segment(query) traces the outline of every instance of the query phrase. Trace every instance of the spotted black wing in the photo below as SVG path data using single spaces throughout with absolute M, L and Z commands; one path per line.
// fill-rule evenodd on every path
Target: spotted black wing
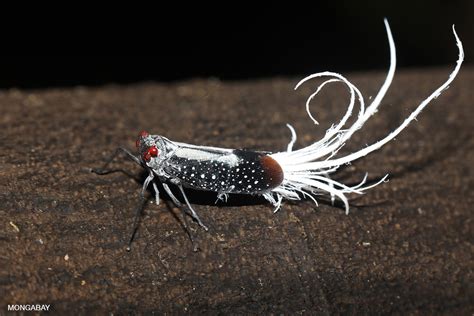
M 266 154 L 249 150 L 235 150 L 221 149 L 213 147 L 197 147 L 199 146 L 186 147 L 182 146 L 175 151 L 173 155 L 167 161 L 164 170 L 170 177 L 177 179 L 186 187 L 223 193 L 243 193 L 250 194 L 268 191 L 277 186 L 283 181 L 283 174 L 278 163 Z

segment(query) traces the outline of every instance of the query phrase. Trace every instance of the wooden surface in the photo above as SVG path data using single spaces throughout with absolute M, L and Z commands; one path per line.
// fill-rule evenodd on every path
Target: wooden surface
M 474 149 L 473 127 L 474 68 L 465 67 L 449 89 L 437 99 L 396 139 L 380 150 L 341 170 L 335 177 L 347 183 L 357 183 L 368 171 L 370 179 L 376 180 L 388 173 L 390 181 L 351 199 L 351 212 L 347 217 L 342 208 L 323 201 L 316 208 L 311 201 L 285 202 L 279 213 L 273 214 L 271 206 L 259 198 L 232 197 L 228 204 L 214 205 L 215 195 L 189 192 L 202 219 L 211 229 L 206 233 L 194 222 L 191 227 L 201 251 L 194 252 L 180 221 L 181 212 L 171 205 L 164 194 L 160 206 L 148 203 L 131 252 L 125 252 L 143 175 L 139 167 L 122 158 L 112 166 L 128 171 L 133 177 L 120 173 L 97 177 L 88 168 L 100 166 L 119 144 L 134 149 L 135 136 L 143 129 L 179 141 L 203 145 L 276 151 L 285 149 L 290 136 L 284 123 L 292 123 L 299 135 L 297 147 L 310 144 L 344 113 L 349 97 L 345 87 L 329 85 L 311 107 L 321 126 L 315 126 L 306 115 L 303 103 L 315 87 L 310 84 L 295 92 L 293 88 L 299 78 L 273 78 L 254 81 L 224 82 L 213 80 L 193 80 L 170 84 L 148 83 L 134 85 L 28 91 L 12 90 L 0 92 L 0 212 L 2 220 L 0 227 L 0 307 L 4 313 L 7 304 L 52 304 L 52 310 L 59 313 L 127 313 L 131 312 L 212 313 L 372 313 L 473 314 L 473 177 Z M 378 113 L 345 145 L 344 152 L 358 149 L 381 138 L 391 131 L 427 96 L 448 77 L 450 68 L 399 71 Z M 384 79 L 384 73 L 346 74 L 368 96 L 374 96 Z

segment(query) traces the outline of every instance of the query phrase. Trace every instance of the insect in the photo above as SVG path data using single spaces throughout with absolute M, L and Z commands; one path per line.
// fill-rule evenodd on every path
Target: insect
M 362 95 L 358 88 L 341 75 L 334 72 L 322 72 L 310 75 L 300 81 L 295 88 L 314 78 L 328 78 L 318 86 L 315 92 L 307 99 L 306 110 L 311 120 L 318 124 L 310 110 L 310 102 L 327 84 L 338 82 L 345 84 L 350 94 L 350 100 L 346 112 L 340 121 L 327 130 L 323 138 L 304 148 L 292 150 L 297 138 L 295 130 L 288 124 L 292 137 L 285 151 L 274 153 L 259 151 L 200 146 L 172 141 L 160 135 L 152 135 L 147 132 L 141 132 L 136 142 L 138 154 L 134 155 L 125 148 L 119 148 L 116 153 L 123 152 L 134 161 L 145 168 L 148 174 L 140 193 L 142 204 L 147 187 L 151 184 L 154 190 L 157 205 L 159 201 L 158 180 L 177 206 L 183 205 L 170 189 L 170 185 L 177 186 L 191 216 L 206 230 L 209 230 L 188 200 L 184 188 L 217 192 L 218 199 L 226 201 L 229 194 L 239 193 L 244 194 L 261 195 L 274 206 L 274 212 L 279 210 L 284 199 L 299 200 L 306 197 L 312 199 L 317 206 L 316 196 L 327 192 L 333 201 L 337 198 L 344 202 L 346 213 L 350 212 L 346 194 L 353 193 L 360 194 L 364 191 L 382 183 L 387 179 L 387 175 L 374 184 L 366 185 L 367 174 L 358 185 L 348 186 L 332 179 L 329 175 L 337 171 L 339 167 L 362 157 L 380 148 L 399 134 L 432 100 L 436 98 L 447 88 L 459 72 L 464 56 L 462 44 L 453 25 L 453 31 L 459 52 L 456 66 L 446 81 L 418 106 L 400 126 L 379 141 L 355 152 L 339 157 L 338 152 L 351 137 L 377 110 L 393 79 L 396 65 L 395 45 L 388 22 L 384 20 L 390 49 L 390 67 L 384 83 L 370 105 L 366 106 Z M 357 102 L 359 108 L 356 119 L 349 127 L 345 126 Z M 115 158 L 114 154 L 102 169 L 92 169 L 94 173 L 105 174 L 111 172 L 105 168 Z M 137 228 L 141 208 L 136 212 L 134 228 L 129 243 L 129 248 Z

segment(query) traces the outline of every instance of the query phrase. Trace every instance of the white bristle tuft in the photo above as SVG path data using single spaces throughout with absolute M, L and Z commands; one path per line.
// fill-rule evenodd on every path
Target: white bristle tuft
M 309 196 L 317 204 L 314 195 L 329 193 L 333 202 L 336 196 L 344 203 L 346 212 L 349 213 L 349 205 L 346 193 L 352 193 L 361 194 L 366 190 L 374 187 L 386 181 L 388 174 L 374 184 L 366 185 L 367 174 L 359 185 L 350 187 L 330 178 L 329 174 L 333 173 L 342 165 L 347 164 L 368 154 L 380 148 L 395 137 L 414 120 L 421 111 L 434 99 L 447 89 L 458 73 L 464 58 L 464 53 L 462 45 L 453 25 L 453 31 L 459 52 L 457 63 L 448 80 L 444 83 L 419 105 L 399 127 L 377 142 L 353 153 L 336 158 L 338 152 L 357 130 L 361 129 L 365 123 L 378 109 L 382 100 L 391 84 L 394 76 L 396 65 L 396 55 L 395 46 L 388 22 L 384 19 L 390 50 L 390 67 L 384 83 L 370 105 L 365 109 L 364 99 L 359 89 L 338 73 L 330 72 L 322 72 L 310 75 L 303 79 L 296 85 L 295 90 L 304 83 L 314 78 L 330 78 L 319 85 L 315 92 L 308 97 L 306 104 L 306 110 L 311 120 L 316 124 L 319 124 L 310 111 L 310 103 L 326 84 L 337 82 L 343 82 L 349 90 L 350 100 L 346 113 L 338 124 L 328 129 L 322 139 L 308 146 L 298 150 L 292 150 L 297 137 L 292 125 L 286 124 L 293 135 L 286 152 L 275 153 L 270 156 L 280 164 L 284 173 L 284 179 L 281 185 L 265 196 L 269 200 L 273 200 L 277 211 L 281 204 L 282 198 L 296 200 Z M 359 105 L 359 111 L 356 121 L 347 128 L 343 128 L 352 114 L 357 98 Z M 276 200 L 272 195 L 276 195 Z

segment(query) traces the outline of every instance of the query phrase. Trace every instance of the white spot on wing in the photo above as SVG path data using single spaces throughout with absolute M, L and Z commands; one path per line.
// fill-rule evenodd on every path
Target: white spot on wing
M 239 164 L 240 160 L 235 154 L 230 154 L 222 156 L 221 156 L 216 160 L 222 163 L 224 163 L 231 167 L 237 166 Z

